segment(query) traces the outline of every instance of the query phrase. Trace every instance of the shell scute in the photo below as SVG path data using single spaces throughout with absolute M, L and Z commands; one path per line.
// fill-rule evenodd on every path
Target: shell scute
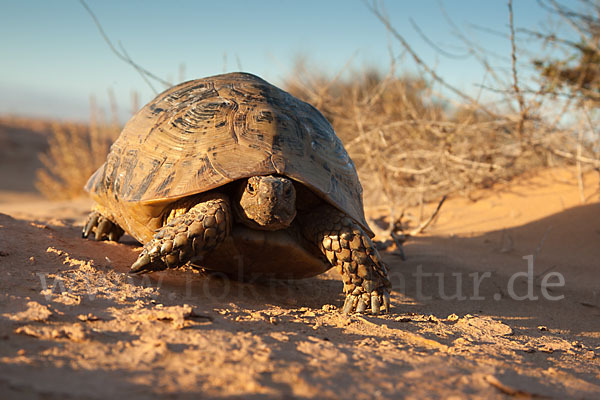
M 157 215 L 170 202 L 219 187 L 235 180 L 257 175 L 282 174 L 306 185 L 322 198 L 347 214 L 370 232 L 364 217 L 361 186 L 354 165 L 330 124 L 317 109 L 253 75 L 241 73 L 231 73 L 183 83 L 160 94 L 131 118 L 114 144 L 105 164 L 91 176 L 86 187 L 104 207 L 110 208 L 118 222 L 134 235 L 144 230 L 141 225 L 160 226 Z

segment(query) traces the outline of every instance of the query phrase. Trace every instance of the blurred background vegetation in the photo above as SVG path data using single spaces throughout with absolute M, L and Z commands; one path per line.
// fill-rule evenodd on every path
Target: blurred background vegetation
M 488 72 L 488 82 L 481 90 L 495 93 L 494 101 L 483 101 L 452 86 L 437 74 L 435 66 L 426 64 L 392 24 L 378 2 L 366 3 L 368 9 L 386 28 L 391 39 L 403 49 L 400 55 L 390 54 L 387 71 L 377 68 L 355 69 L 348 67 L 335 74 L 328 74 L 310 63 L 310 58 L 299 58 L 281 88 L 317 107 L 332 124 L 358 168 L 368 207 L 382 211 L 392 221 L 397 221 L 406 207 L 438 200 L 444 196 L 458 193 L 468 195 L 478 188 L 488 187 L 537 168 L 575 164 L 579 173 L 592 169 L 600 172 L 600 136 L 597 126 L 600 92 L 600 3 L 592 0 L 579 0 L 577 10 L 551 0 L 540 2 L 547 14 L 561 24 L 552 26 L 546 31 L 514 28 L 512 2 L 508 2 L 509 15 L 506 32 L 497 33 L 510 43 L 511 70 L 494 69 L 484 45 L 479 47 L 463 35 L 463 43 Z M 121 126 L 117 117 L 117 106 L 114 98 L 108 114 L 93 105 L 89 124 L 62 123 L 53 125 L 47 153 L 42 156 L 44 168 L 39 170 L 36 186 L 48 199 L 70 198 L 82 195 L 82 188 L 90 174 L 102 164 L 113 140 L 118 136 Z M 157 87 L 164 88 L 170 84 L 147 72 L 124 53 L 113 48 L 116 53 Z M 524 57 L 519 51 L 520 40 L 539 41 L 544 51 Z M 408 73 L 398 67 L 409 59 L 417 65 L 417 72 Z M 140 108 L 134 96 L 132 111 Z M 566 29 L 571 31 L 566 37 L 560 35 Z

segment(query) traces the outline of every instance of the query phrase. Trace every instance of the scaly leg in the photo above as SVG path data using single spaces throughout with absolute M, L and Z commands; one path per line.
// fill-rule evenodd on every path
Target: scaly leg
M 313 241 L 342 276 L 346 298 L 342 311 L 347 314 L 353 311 L 361 313 L 369 309 L 374 314 L 379 314 L 382 310 L 389 313 L 390 303 L 390 297 L 389 292 L 391 284 L 388 278 L 387 268 L 370 238 L 355 221 L 330 205 L 323 205 L 309 213 L 302 216 L 300 222 L 303 227 L 304 234 L 309 240 Z
M 229 200 L 224 194 L 211 194 L 204 197 L 186 212 L 174 218 L 168 223 L 157 231 L 153 238 L 147 243 L 136 261 L 131 267 L 130 272 L 135 273 L 143 273 L 181 266 L 194 258 L 199 257 L 212 250 L 227 237 L 231 228 L 231 218 Z

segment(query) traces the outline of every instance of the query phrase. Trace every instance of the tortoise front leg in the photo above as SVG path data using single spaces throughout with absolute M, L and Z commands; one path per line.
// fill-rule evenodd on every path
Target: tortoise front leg
M 144 247 L 138 258 L 131 267 L 130 272 L 135 273 L 142 273 L 178 267 L 183 265 L 194 258 L 198 258 L 212 250 L 227 237 L 231 228 L 231 218 L 229 200 L 224 194 L 211 194 L 204 197 L 186 212 L 174 218 L 166 225 L 159 229 L 152 239 Z
M 118 225 L 102 214 L 102 212 L 97 210 L 100 207 L 96 206 L 94 211 L 89 214 L 87 221 L 83 227 L 82 236 L 83 238 L 87 238 L 93 232 L 95 236 L 95 240 L 98 241 L 106 239 L 110 241 L 118 241 L 125 231 Z
M 301 217 L 304 234 L 309 240 L 313 241 L 342 276 L 346 298 L 342 311 L 347 314 L 353 311 L 361 313 L 369 309 L 374 314 L 379 314 L 381 310 L 389 313 L 390 305 L 390 299 L 389 292 L 391 284 L 388 278 L 387 267 L 381 260 L 380 256 L 369 237 L 357 223 L 343 213 L 329 205 L 324 205 Z

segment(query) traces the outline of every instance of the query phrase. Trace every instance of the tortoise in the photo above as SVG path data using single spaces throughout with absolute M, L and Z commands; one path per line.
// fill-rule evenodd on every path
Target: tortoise
M 106 161 L 89 179 L 85 187 L 96 202 L 83 229 L 84 239 L 93 232 L 95 240 L 117 241 L 125 231 L 145 246 L 129 272 L 142 273 L 179 267 L 188 263 L 235 276 L 267 276 L 275 278 L 303 278 L 318 275 L 335 266 L 343 278 L 345 298 L 343 313 L 390 311 L 388 269 L 371 240 L 374 235 L 364 216 L 362 190 L 355 166 L 330 124 L 317 109 L 258 77 L 247 73 L 229 73 L 181 83 L 160 94 L 130 119 L 111 148 Z

